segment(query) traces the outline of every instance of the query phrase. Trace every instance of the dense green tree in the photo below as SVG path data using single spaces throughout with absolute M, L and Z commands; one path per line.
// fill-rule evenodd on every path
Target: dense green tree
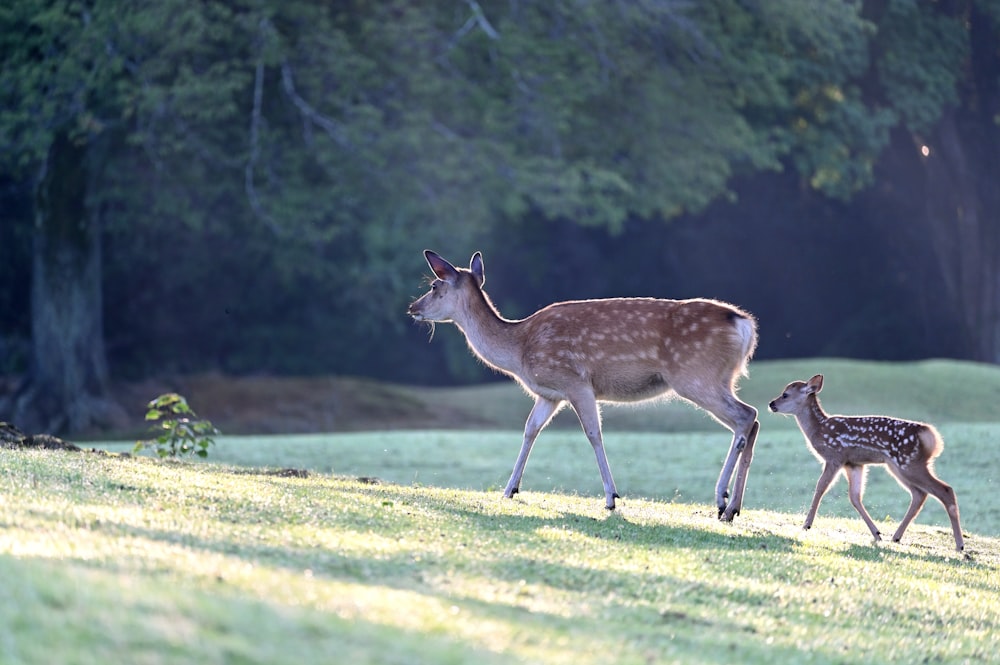
M 417 379 L 402 339 L 404 301 L 415 291 L 422 247 L 468 254 L 480 239 L 554 222 L 614 234 L 640 223 L 694 215 L 719 199 L 736 200 L 734 181 L 759 172 L 792 171 L 807 190 L 845 203 L 869 186 L 901 138 L 932 151 L 924 160 L 928 198 L 919 219 L 939 239 L 937 257 L 975 358 L 996 358 L 996 244 L 989 157 L 996 144 L 996 10 L 986 1 L 873 0 L 866 3 L 817 0 L 598 3 L 569 0 L 541 3 L 490 1 L 339 3 L 207 0 L 125 3 L 108 0 L 11 0 L 0 7 L 0 175 L 33 191 L 34 211 L 17 225 L 34 231 L 30 377 L 12 406 L 25 426 L 82 428 L 114 417 L 114 407 L 101 400 L 108 376 L 103 340 L 137 373 L 157 368 L 298 371 L 319 368 Z M 985 345 L 975 331 L 993 325 L 993 343 Z M 956 173 L 964 174 L 955 187 L 936 186 Z M 102 323 L 102 298 L 114 307 Z
M 107 421 L 115 409 L 100 397 L 106 389 L 107 375 L 101 320 L 100 221 L 86 212 L 86 199 L 97 166 L 88 159 L 87 137 L 104 100 L 92 98 L 89 88 L 108 84 L 108 71 L 99 61 L 100 40 L 92 29 L 91 16 L 84 5 L 12 2 L 0 9 L 0 53 L 5 67 L 0 91 L 3 164 L 17 176 L 27 170 L 34 173 L 35 197 L 31 301 L 31 382 L 16 396 L 12 412 L 29 428 L 63 429 L 85 427 L 95 420 Z

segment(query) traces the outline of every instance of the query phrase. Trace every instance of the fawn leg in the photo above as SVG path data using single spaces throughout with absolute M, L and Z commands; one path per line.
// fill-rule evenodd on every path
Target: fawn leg
M 945 508 L 951 523 L 956 544 L 956 550 L 961 552 L 964 548 L 964 541 L 960 524 L 960 518 L 957 497 L 952 487 L 932 475 L 929 469 L 926 471 L 930 481 L 928 485 L 923 485 L 927 490 L 940 501 Z
M 862 496 L 864 488 L 866 467 L 862 465 L 849 465 L 845 465 L 845 472 L 847 476 L 849 488 L 849 497 L 851 502 L 863 519 L 869 528 L 876 542 L 881 540 L 881 534 L 863 505 L 862 500 Z
M 915 518 L 920 511 L 928 494 L 932 495 L 942 503 L 950 519 L 957 551 L 963 551 L 964 543 L 960 522 L 959 509 L 955 492 L 951 486 L 937 478 L 928 467 L 911 465 L 906 471 L 889 464 L 888 469 L 904 487 L 908 488 L 911 493 L 912 499 L 910 507 L 893 536 L 893 540 L 898 542 L 911 521 Z
M 536 437 L 563 405 L 563 401 L 547 399 L 541 396 L 536 396 L 535 403 L 526 421 L 523 442 L 514 466 L 512 474 L 504 491 L 504 496 L 509 498 L 518 493 L 523 472 Z
M 908 526 L 921 510 L 927 498 L 927 492 L 920 488 L 915 486 L 910 486 L 911 499 L 911 503 L 905 515 L 899 525 L 892 538 L 893 542 L 899 542 Z
M 807 530 L 811 528 L 821 501 L 842 467 L 829 462 L 824 465 L 823 471 L 817 482 L 813 500 L 806 518 L 803 528 Z
M 930 489 L 931 493 L 940 501 L 945 508 L 951 523 L 956 544 L 956 550 L 960 551 L 964 550 L 964 541 L 960 524 L 959 508 L 957 502 L 957 497 L 952 487 L 939 480 L 940 487 Z
M 957 497 L 952 487 L 939 479 L 933 474 L 929 467 L 919 467 L 908 469 L 904 480 L 902 468 L 898 470 L 890 466 L 890 471 L 906 486 L 910 488 L 911 494 L 917 491 L 932 495 L 942 503 L 950 519 L 957 550 L 961 552 L 964 548 L 964 541 L 960 524 L 959 508 L 957 502 Z M 911 502 L 911 507 L 894 536 L 894 540 L 898 541 L 909 522 L 919 513 L 919 505 L 914 511 L 914 506 Z

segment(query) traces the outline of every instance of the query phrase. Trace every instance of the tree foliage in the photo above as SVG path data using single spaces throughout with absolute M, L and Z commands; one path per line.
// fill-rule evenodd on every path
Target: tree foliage
M 16 165 L 40 161 L 56 127 L 69 126 L 80 141 L 120 129 L 103 197 L 179 222 L 203 224 L 223 213 L 249 229 L 255 222 L 275 233 L 327 243 L 360 226 L 388 229 L 433 220 L 447 238 L 464 227 L 480 228 L 530 212 L 617 228 L 630 214 L 649 219 L 699 209 L 726 192 L 732 174 L 779 168 L 789 154 L 818 187 L 846 194 L 866 184 L 866 165 L 885 142 L 885 116 L 865 110 L 853 80 L 865 69 L 871 25 L 860 16 L 860 3 L 795 2 L 747 4 L 734 0 L 621 3 L 343 3 L 330 7 L 306 3 L 162 2 L 121 7 L 115 2 L 65 3 L 19 0 L 7 9 L 3 27 L 14 86 L 4 90 L 9 109 L 0 120 L 15 140 L 7 153 Z M 386 233 L 367 233 L 360 239 L 377 251 Z M 27 32 L 30 41 L 14 41 L 12 35 Z
M 763 173 L 792 172 L 812 194 L 847 203 L 870 186 L 902 130 L 915 142 L 934 135 L 946 113 L 978 102 L 995 114 L 995 79 L 969 77 L 977 43 L 997 36 L 997 9 L 986 0 L 778 0 L 773 2 L 653 0 L 623 3 L 570 0 L 536 3 L 481 0 L 314 3 L 302 0 L 116 2 L 111 0 L 10 0 L 0 7 L 0 173 L 20 201 L 33 200 L 47 156 L 61 135 L 80 148 L 87 162 L 86 213 L 104 233 L 106 325 L 113 364 L 140 374 L 165 364 L 180 371 L 210 365 L 232 370 L 300 371 L 319 368 L 362 372 L 375 359 L 386 374 L 410 379 L 405 345 L 386 352 L 385 339 L 402 339 L 405 300 L 416 291 L 419 251 L 429 245 L 462 254 L 516 230 L 525 237 L 570 223 L 612 237 L 645 222 L 697 216 L 719 200 L 736 201 L 737 184 Z M 12 216 L 21 238 L 32 220 Z

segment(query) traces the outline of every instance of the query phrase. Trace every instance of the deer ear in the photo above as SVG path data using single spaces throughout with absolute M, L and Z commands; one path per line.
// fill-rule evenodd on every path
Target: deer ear
M 812 394 L 818 393 L 822 389 L 824 376 L 820 374 L 817 374 L 810 379 L 807 383 L 807 393 Z
M 457 270 L 447 261 L 431 250 L 425 250 L 424 254 L 430 268 L 438 278 L 444 281 L 452 282 L 457 276 Z
M 476 252 L 472 257 L 470 261 L 470 270 L 475 277 L 480 287 L 484 285 L 485 281 L 484 266 L 483 260 L 481 252 Z

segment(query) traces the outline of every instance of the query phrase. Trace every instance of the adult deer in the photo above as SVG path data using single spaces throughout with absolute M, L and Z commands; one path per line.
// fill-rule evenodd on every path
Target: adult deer
M 942 439 L 934 427 L 928 424 L 883 416 L 831 416 L 824 411 L 817 396 L 823 385 L 823 375 L 816 375 L 806 382 L 793 381 L 768 405 L 772 412 L 794 415 L 809 447 L 824 465 L 804 526 L 808 530 L 814 521 L 820 502 L 839 472 L 843 471 L 848 480 L 850 500 L 869 528 L 876 542 L 881 539 L 881 535 L 862 502 L 867 464 L 882 464 L 911 495 L 911 504 L 893 536 L 893 541 L 899 542 L 906 529 L 922 508 L 929 493 L 938 499 L 945 508 L 951 522 L 957 550 L 963 550 L 964 542 L 959 520 L 959 510 L 954 490 L 935 476 L 932 470 L 933 461 L 943 449 Z
M 607 508 L 612 511 L 619 496 L 607 461 L 602 435 L 598 402 L 634 402 L 675 394 L 703 408 L 735 434 L 715 489 L 720 520 L 731 521 L 740 511 L 758 427 L 757 410 L 735 397 L 736 378 L 743 373 L 758 341 L 754 317 L 734 306 L 711 300 L 669 300 L 645 298 L 622 298 L 563 302 L 550 305 L 522 320 L 503 319 L 483 290 L 485 278 L 482 254 L 474 253 L 468 270 L 457 268 L 429 249 L 424 256 L 436 277 L 428 292 L 410 305 L 408 312 L 416 321 L 452 322 L 462 331 L 472 352 L 489 366 L 514 378 L 535 400 L 525 425 L 523 443 L 503 495 L 509 498 L 519 491 L 523 471 L 537 435 L 567 402 L 573 407 L 594 450 L 603 482 Z M 729 484 L 738 459 L 740 467 L 733 485 L 732 501 L 727 504 Z

